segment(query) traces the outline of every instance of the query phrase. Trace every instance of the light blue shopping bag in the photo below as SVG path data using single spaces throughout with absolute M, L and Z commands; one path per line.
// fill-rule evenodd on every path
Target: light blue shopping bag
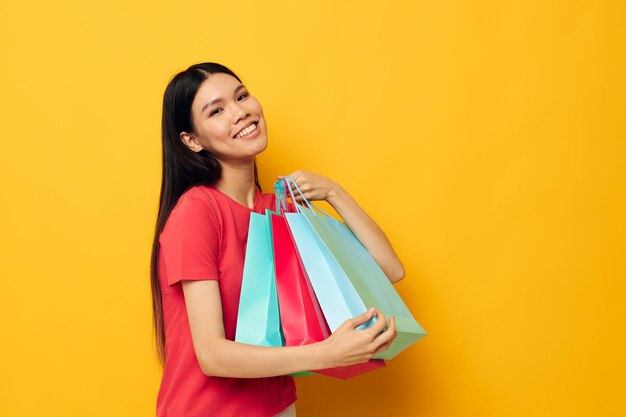
M 325 262 L 334 277 L 345 276 L 352 285 L 352 291 L 348 289 L 345 293 L 349 303 L 354 303 L 354 292 L 360 297 L 363 312 L 366 307 L 372 306 L 380 309 L 386 317 L 395 316 L 398 336 L 390 348 L 375 357 L 382 359 L 391 359 L 427 334 L 413 317 L 405 304 L 389 280 L 373 257 L 344 223 L 335 219 L 304 199 L 308 207 L 298 206 L 298 211 L 307 222 L 317 238 L 306 242 L 301 238 L 303 249 L 297 248 L 311 278 L 311 275 L 304 259 L 308 256 L 304 249 L 313 247 L 312 241 L 322 248 L 319 252 L 324 253 Z M 350 318 L 354 316 L 352 312 L 340 311 L 336 305 L 332 307 L 325 303 L 334 323 L 342 321 L 340 317 Z M 294 238 L 303 229 L 302 220 L 295 220 L 293 215 L 291 220 L 296 228 L 292 230 Z M 326 311 L 315 287 L 313 278 L 311 280 L 325 315 Z M 320 261 L 315 265 L 309 260 L 309 267 L 320 269 Z M 292 178 L 287 179 L 298 189 Z M 329 327 L 333 330 L 328 316 Z M 314 206 L 319 212 L 313 211 Z

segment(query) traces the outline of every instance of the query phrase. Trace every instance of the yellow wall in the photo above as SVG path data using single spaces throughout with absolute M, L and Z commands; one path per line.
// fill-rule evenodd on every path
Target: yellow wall
M 1 261 L 0 320 L 0 414 L 4 416 L 153 416 L 160 375 L 152 342 L 148 263 L 160 178 L 160 108 L 163 91 L 172 74 L 199 61 L 218 61 L 234 68 L 265 107 L 271 146 L 259 159 L 262 182 L 267 191 L 276 176 L 304 167 L 338 180 L 385 229 L 405 263 L 408 277 L 396 287 L 430 335 L 389 363 L 387 369 L 343 383 L 319 376 L 299 380 L 298 416 L 611 416 L 624 415 L 624 341 L 626 100 L 624 7 L 621 1 L 432 1 L 378 2 L 136 1 L 1 1 L 0 6 L 0 112 Z

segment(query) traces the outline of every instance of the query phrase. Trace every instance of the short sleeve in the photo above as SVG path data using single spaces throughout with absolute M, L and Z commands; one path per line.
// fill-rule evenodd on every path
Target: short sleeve
M 173 285 L 181 280 L 218 280 L 218 255 L 221 239 L 221 232 L 217 215 L 217 208 L 211 207 L 210 203 L 205 200 L 183 195 L 172 211 L 159 238 L 161 259 L 163 263 L 168 285 Z

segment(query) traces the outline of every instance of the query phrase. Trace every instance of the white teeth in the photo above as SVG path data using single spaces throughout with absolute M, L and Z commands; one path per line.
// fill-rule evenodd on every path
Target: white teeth
M 257 125 L 255 122 L 248 127 L 244 129 L 234 137 L 236 138 L 240 138 L 247 135 L 257 129 Z

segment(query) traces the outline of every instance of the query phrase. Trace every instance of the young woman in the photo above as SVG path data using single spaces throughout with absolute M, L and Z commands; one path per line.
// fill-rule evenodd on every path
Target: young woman
M 234 342 L 235 330 L 249 218 L 252 211 L 262 213 L 268 208 L 276 208 L 273 193 L 262 193 L 258 180 L 255 157 L 267 147 L 267 128 L 261 105 L 230 69 L 215 63 L 204 63 L 191 66 L 171 79 L 164 95 L 162 120 L 163 172 L 158 216 L 152 254 L 151 271 L 154 323 L 159 357 L 164 365 L 163 376 L 157 399 L 157 417 L 241 417 L 294 416 L 296 395 L 293 378 L 285 375 L 300 371 L 350 365 L 367 361 L 390 346 L 397 334 L 393 317 L 388 321 L 379 310 L 371 309 L 362 315 L 347 321 L 325 341 L 298 347 L 261 347 Z M 325 177 L 301 170 L 290 174 L 308 200 L 327 200 L 372 254 L 393 283 L 403 278 L 403 266 L 383 232 L 340 185 Z M 376 315 L 379 321 L 366 330 L 354 329 Z

